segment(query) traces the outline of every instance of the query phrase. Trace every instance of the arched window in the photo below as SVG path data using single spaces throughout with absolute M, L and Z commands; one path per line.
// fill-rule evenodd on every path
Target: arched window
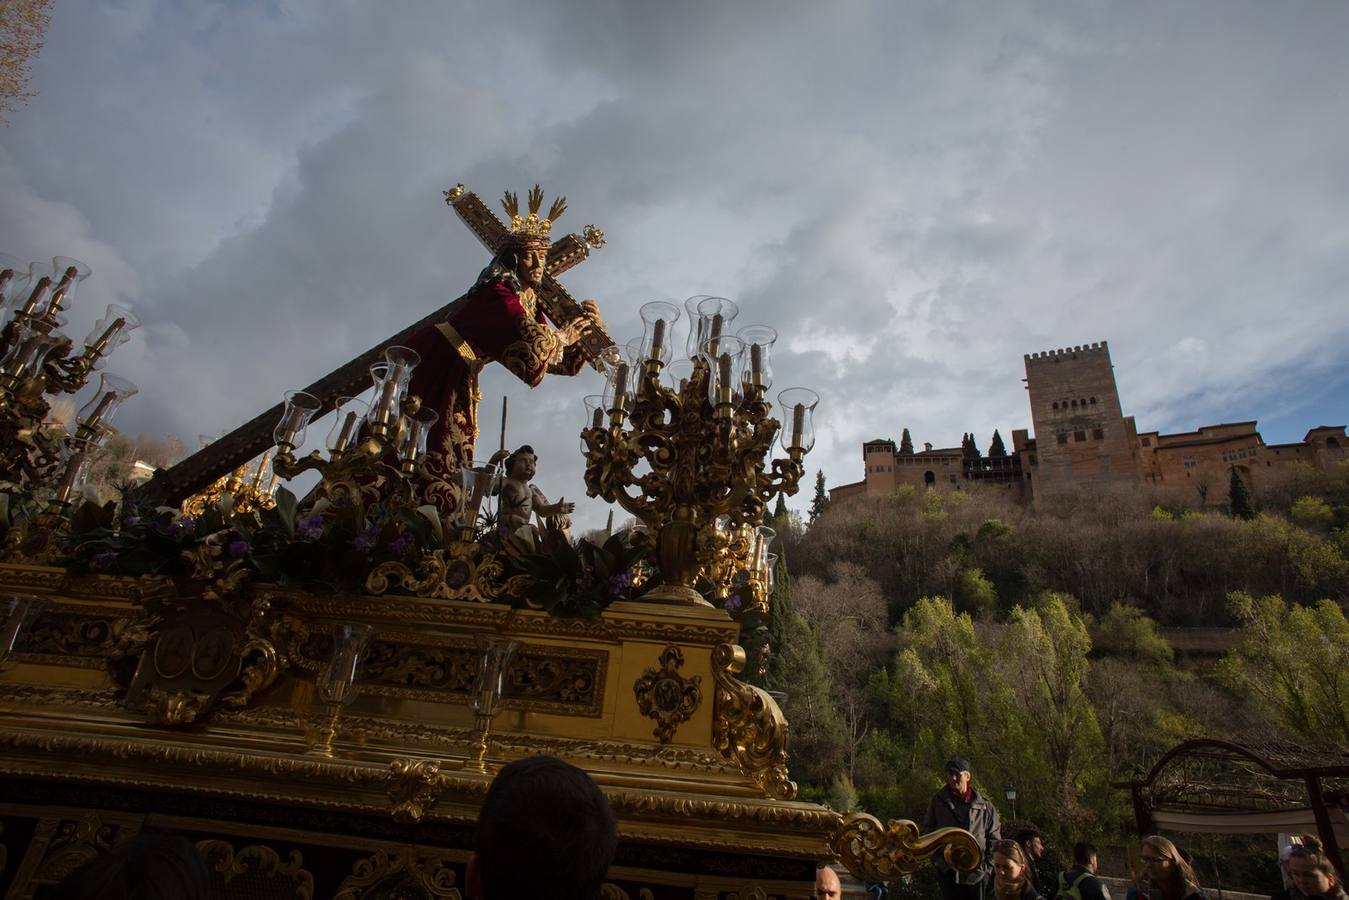
M 1335 437 L 1331 436 L 1332 437 L 1327 437 L 1326 442 L 1327 446 L 1332 447 L 1338 447 L 1339 443 Z
M 924 480 L 926 485 L 934 485 L 936 481 L 935 473 L 931 470 L 925 471 Z
M 1075 408 L 1078 404 L 1076 399 L 1075 399 L 1071 401 L 1071 406 Z
M 1097 402 L 1097 398 L 1093 396 L 1094 397 L 1090 397 L 1090 401 L 1089 401 L 1091 405 L 1095 405 Z
M 1052 408 L 1056 411 L 1059 407 L 1059 403 L 1056 401 L 1052 403 Z

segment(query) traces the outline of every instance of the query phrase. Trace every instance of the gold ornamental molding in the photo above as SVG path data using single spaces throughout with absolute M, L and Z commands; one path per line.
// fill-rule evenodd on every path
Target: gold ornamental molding
M 273 884 L 289 884 L 287 894 L 297 900 L 312 900 L 314 891 L 313 875 L 303 865 L 303 859 L 299 850 L 291 850 L 285 862 L 272 847 L 264 845 L 247 845 L 236 852 L 232 844 L 223 840 L 214 839 L 201 841 L 195 845 L 205 862 L 213 880 L 227 890 L 234 879 L 242 877 L 246 881 L 265 879 Z
M 388 794 L 390 799 L 390 813 L 395 820 L 404 823 L 419 823 L 425 814 L 438 800 L 445 783 L 438 761 L 429 759 L 395 759 L 390 766 Z
M 874 817 L 862 812 L 847 816 L 829 840 L 830 847 L 836 857 L 854 876 L 869 881 L 889 881 L 914 872 L 926 865 L 934 854 L 940 851 L 949 864 L 962 871 L 971 871 L 980 865 L 982 852 L 976 839 L 967 831 L 957 828 L 942 828 L 924 835 L 912 820 L 891 820 L 884 826 Z
M 456 874 L 448 858 L 402 849 L 390 851 L 380 849 L 371 856 L 357 860 L 350 875 L 342 881 L 332 900 L 361 900 L 368 897 L 420 896 L 445 900 L 462 900 L 462 895 L 456 884 Z
M 678 672 L 685 660 L 679 646 L 670 645 L 659 656 L 660 666 L 648 668 L 634 683 L 634 694 L 640 714 L 657 721 L 652 733 L 663 745 L 671 742 L 679 725 L 691 718 L 701 704 L 701 676 L 685 677 Z
M 773 699 L 762 689 L 742 682 L 734 677 L 747 664 L 744 648 L 733 644 L 720 644 L 712 652 L 712 671 L 716 686 L 716 704 L 713 720 L 713 742 L 717 749 L 739 766 L 742 772 L 751 777 L 765 796 L 781 800 L 791 800 L 797 796 L 797 784 L 789 779 L 787 766 L 788 760 L 789 728 L 787 721 Z

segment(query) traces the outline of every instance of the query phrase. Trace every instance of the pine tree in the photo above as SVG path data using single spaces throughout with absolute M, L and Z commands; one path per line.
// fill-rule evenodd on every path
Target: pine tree
M 825 486 L 825 477 L 822 470 L 818 470 L 815 487 L 815 493 L 810 507 L 808 523 L 812 524 L 823 515 L 829 504 L 829 498 Z
M 775 523 L 785 523 L 788 519 L 789 513 L 785 503 L 785 496 L 779 492 L 775 506 L 770 516 L 772 524 L 775 530 L 782 531 L 782 527 Z
M 966 433 L 963 437 L 962 442 L 963 458 L 976 460 L 981 456 L 975 439 L 973 433 Z
M 1255 509 L 1249 492 L 1241 478 L 1236 466 L 1232 466 L 1229 490 L 1229 507 L 1231 516 L 1235 518 L 1250 519 L 1255 516 Z
M 988 456 L 991 458 L 1006 458 L 1008 455 L 1003 440 L 1000 435 L 999 431 L 995 429 L 989 449 Z
M 911 455 L 915 452 L 909 430 L 905 427 L 902 431 L 902 435 L 900 444 L 899 453 L 905 455 Z

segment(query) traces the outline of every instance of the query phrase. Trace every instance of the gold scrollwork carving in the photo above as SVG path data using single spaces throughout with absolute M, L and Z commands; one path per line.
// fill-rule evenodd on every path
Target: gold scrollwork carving
M 622 888 L 611 882 L 606 882 L 601 885 L 600 900 L 632 900 L 630 894 Z M 638 900 L 654 900 L 654 891 L 650 888 L 645 886 L 638 889 Z
M 780 709 L 764 690 L 741 682 L 733 676 L 744 669 L 746 658 L 743 648 L 732 644 L 720 644 L 712 652 L 712 669 L 717 688 L 713 721 L 713 743 L 720 752 L 739 766 L 768 797 L 784 800 L 795 799 L 798 786 L 788 776 L 789 726 Z
M 659 656 L 660 667 L 649 667 L 634 683 L 634 692 L 640 714 L 657 721 L 652 734 L 663 744 L 671 742 L 679 725 L 690 719 L 701 704 L 701 676 L 683 677 L 678 670 L 683 666 L 684 658 L 679 646 L 670 645 Z
M 455 542 L 447 550 L 436 550 L 420 559 L 414 569 L 398 561 L 390 561 L 377 566 L 368 576 L 365 587 L 373 595 L 382 595 L 396 587 L 418 597 L 488 602 L 497 601 L 509 596 L 523 585 L 523 575 L 505 579 L 502 563 L 493 552 L 483 550 L 477 543 Z
M 196 847 L 212 873 L 219 879 L 222 886 L 229 886 L 237 877 L 241 888 L 245 885 L 255 888 L 257 882 L 263 881 L 275 884 L 278 879 L 289 884 L 291 895 L 299 900 L 312 900 L 314 890 L 313 875 L 304 868 L 301 852 L 292 848 L 285 863 L 276 851 L 265 845 L 248 845 L 236 852 L 232 844 L 223 840 L 207 840 L 197 843 Z
M 388 780 L 388 793 L 391 805 L 389 810 L 394 820 L 405 823 L 417 823 L 436 803 L 444 786 L 444 779 L 440 770 L 440 763 L 435 760 L 397 759 L 391 762 Z
M 355 861 L 351 874 L 342 881 L 333 900 L 361 900 L 367 896 L 377 896 L 372 890 L 377 884 L 381 886 L 378 896 L 422 896 L 447 900 L 462 900 L 462 894 L 456 886 L 456 874 L 448 860 L 434 856 L 421 856 L 408 851 L 396 850 L 391 852 L 381 849 L 371 856 Z
M 921 833 L 918 825 L 910 820 L 891 820 L 884 826 L 873 816 L 863 813 L 855 813 L 846 817 L 829 839 L 830 848 L 843 865 L 855 876 L 870 881 L 888 881 L 917 871 L 937 852 L 942 852 L 946 861 L 956 869 L 971 871 L 980 865 L 982 855 L 978 842 L 968 831 L 957 828 L 941 828 L 927 834 Z

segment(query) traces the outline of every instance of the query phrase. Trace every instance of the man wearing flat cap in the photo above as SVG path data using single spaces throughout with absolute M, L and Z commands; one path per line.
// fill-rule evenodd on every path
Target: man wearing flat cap
M 1000 823 L 996 809 L 990 801 L 976 791 L 971 783 L 970 764 L 964 757 L 954 756 L 945 765 L 946 786 L 936 792 L 931 799 L 922 823 L 924 832 L 946 827 L 958 827 L 969 831 L 981 845 L 985 853 L 980 867 L 971 872 L 961 872 L 950 866 L 940 853 L 934 859 L 943 900 L 981 900 L 985 895 L 992 896 L 990 855 L 989 851 L 993 843 L 1000 839 Z

